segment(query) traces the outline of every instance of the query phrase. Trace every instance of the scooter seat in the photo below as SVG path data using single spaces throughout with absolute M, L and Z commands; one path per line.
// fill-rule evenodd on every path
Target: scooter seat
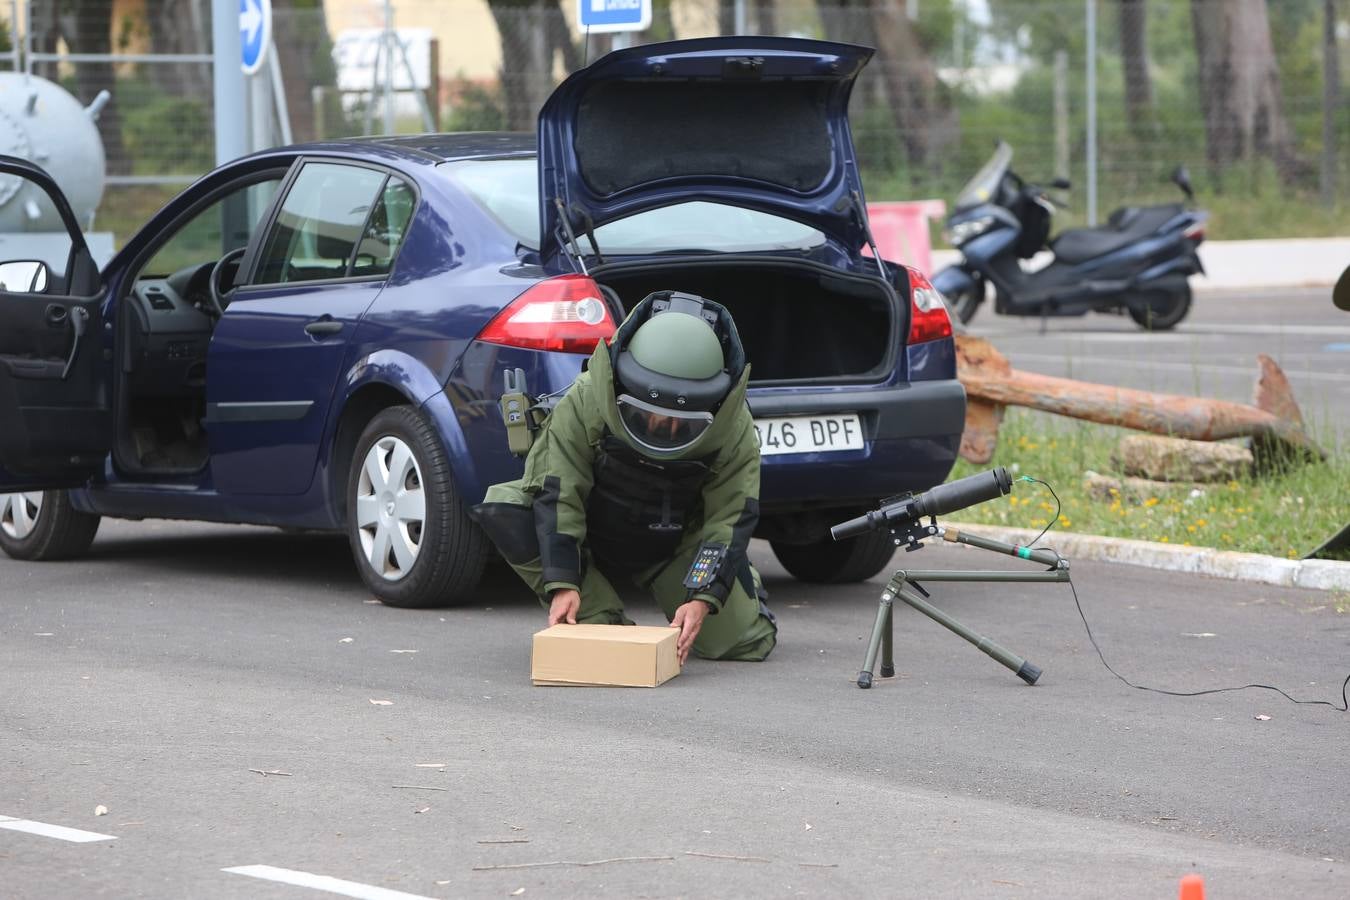
M 1072 229 L 1064 231 L 1049 244 L 1058 260 L 1069 263 L 1079 263 L 1117 251 L 1142 238 L 1154 233 L 1167 222 L 1185 210 L 1181 203 L 1138 208 L 1121 208 L 1112 213 L 1105 225 L 1094 228 Z

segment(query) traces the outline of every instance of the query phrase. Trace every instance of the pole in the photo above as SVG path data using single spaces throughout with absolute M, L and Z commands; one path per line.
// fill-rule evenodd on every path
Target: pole
M 1094 227 L 1097 223 L 1097 150 L 1096 45 L 1096 0 L 1086 0 L 1086 91 L 1087 129 L 1086 138 L 1087 226 Z
M 1339 104 L 1340 75 L 1339 74 L 1335 0 L 1324 0 L 1323 21 L 1323 142 L 1320 180 L 1321 200 L 1326 207 L 1334 207 L 1336 200 L 1337 163 L 1338 157 L 1336 121 L 1336 115 Z
M 737 35 L 746 35 L 748 31 L 747 0 L 734 0 L 734 27 Z
M 277 55 L 275 43 L 269 49 L 269 78 L 272 90 L 272 96 L 273 106 L 275 110 L 281 139 L 281 143 L 289 145 L 294 142 L 290 119 L 289 108 L 285 92 L 284 81 Z
M 242 62 L 241 36 L 239 24 L 239 6 L 237 0 L 213 0 L 212 9 L 215 158 L 217 166 L 242 156 L 248 151 L 245 127 L 244 77 L 241 70 Z
M 271 90 L 267 73 L 261 69 L 256 73 L 247 77 L 249 92 L 248 104 L 249 112 L 250 151 L 255 152 L 275 146 L 272 121 L 272 103 Z
M 395 37 L 393 29 L 393 12 L 391 0 L 384 0 L 384 32 L 382 36 L 384 47 L 384 134 L 389 135 L 395 134 L 393 70 L 393 55 L 395 48 Z
M 1054 174 L 1059 177 L 1070 178 L 1068 95 L 1068 53 L 1062 49 L 1056 51 L 1054 59 L 1054 113 L 1055 159 Z
M 33 63 L 32 57 L 33 51 L 32 0 L 26 0 L 24 20 L 25 24 L 24 33 L 24 73 L 31 76 Z
M 12 71 L 19 72 L 21 65 L 21 59 L 19 35 L 19 0 L 11 0 L 11 37 Z M 26 30 L 32 26 L 26 26 Z

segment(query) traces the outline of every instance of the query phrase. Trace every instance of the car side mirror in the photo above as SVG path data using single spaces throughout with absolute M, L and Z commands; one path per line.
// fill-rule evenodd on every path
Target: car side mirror
M 14 293 L 45 293 L 50 282 L 50 271 L 45 262 L 34 260 L 17 260 L 0 263 L 0 291 Z
M 1350 311 L 1350 267 L 1347 267 L 1340 277 L 1333 290 L 1333 302 L 1336 307 L 1342 310 Z

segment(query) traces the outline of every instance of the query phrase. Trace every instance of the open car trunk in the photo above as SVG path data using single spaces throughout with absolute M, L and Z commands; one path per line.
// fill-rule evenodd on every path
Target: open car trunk
M 891 286 L 874 276 L 850 275 L 816 263 L 762 257 L 726 256 L 668 258 L 638 263 L 615 263 L 592 268 L 591 273 L 600 284 L 616 292 L 624 309 L 629 311 L 651 292 L 678 289 L 725 305 L 732 315 L 751 366 L 751 384 L 760 385 L 798 381 L 855 383 L 882 380 L 893 370 L 902 324 L 896 310 L 904 309 Z

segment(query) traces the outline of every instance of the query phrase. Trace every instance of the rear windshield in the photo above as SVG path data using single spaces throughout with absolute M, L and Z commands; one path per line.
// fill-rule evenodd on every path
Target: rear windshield
M 615 255 L 642 254 L 680 250 L 726 252 L 750 252 L 809 249 L 825 242 L 823 233 L 801 223 L 755 210 L 701 201 L 691 201 L 644 212 L 596 228 L 595 239 L 602 253 Z M 459 160 L 441 166 L 520 243 L 537 251 L 540 219 L 537 164 L 534 159 Z

